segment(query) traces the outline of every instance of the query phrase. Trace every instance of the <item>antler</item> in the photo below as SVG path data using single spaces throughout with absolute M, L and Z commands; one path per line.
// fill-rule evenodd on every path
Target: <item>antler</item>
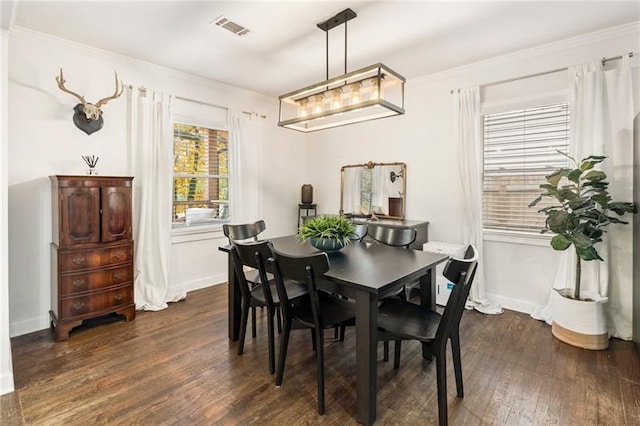
M 56 77 L 56 80 L 58 84 L 58 87 L 63 91 L 72 95 L 76 97 L 81 101 L 83 105 L 86 105 L 86 101 L 84 97 L 78 94 L 67 89 L 64 85 L 66 81 L 64 80 L 62 67 L 61 69 L 60 67 L 60 75 Z
M 118 98 L 123 92 L 123 88 L 124 88 L 121 82 L 119 87 L 117 72 L 114 71 L 116 85 L 114 94 L 112 96 L 100 99 L 95 105 L 98 109 L 99 108 L 103 105 L 104 105 L 109 101 Z

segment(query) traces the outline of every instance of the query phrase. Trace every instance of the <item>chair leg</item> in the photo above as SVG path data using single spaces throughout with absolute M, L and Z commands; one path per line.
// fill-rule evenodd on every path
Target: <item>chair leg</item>
M 339 332 L 340 330 L 339 336 L 339 340 L 340 342 L 344 342 L 345 336 L 346 327 L 347 326 L 343 325 L 339 327 Z
M 268 341 L 269 363 L 269 373 L 274 375 L 275 369 L 275 345 L 274 318 L 275 312 L 269 312 L 270 309 L 267 309 L 268 313 Z
M 256 309 L 254 306 L 252 309 L 251 307 L 252 323 L 252 337 L 255 338 L 256 338 Z
M 387 362 L 389 359 L 389 342 L 390 341 L 387 340 L 383 341 L 383 358 L 384 362 Z
M 318 414 L 323 415 L 325 411 L 324 386 L 324 353 L 323 330 L 321 329 L 315 333 L 316 339 L 317 381 L 318 405 Z
M 291 328 L 291 320 L 287 320 L 285 317 L 283 327 L 283 332 L 280 339 L 280 351 L 278 357 L 278 364 L 276 372 L 276 379 L 275 384 L 277 388 L 282 384 L 284 371 L 289 339 Z
M 280 308 L 280 304 L 276 306 L 277 323 L 278 329 L 278 333 L 282 333 L 282 316 Z
M 446 371 L 446 348 L 445 346 L 436 357 L 437 392 L 438 394 L 438 408 L 439 426 L 447 426 L 448 421 L 447 394 Z
M 247 324 L 248 320 L 249 310 L 248 301 L 247 303 L 244 299 L 241 303 L 241 312 L 240 331 L 238 351 L 238 355 L 242 355 L 245 341 Z
M 454 366 L 454 370 L 456 382 L 457 396 L 461 398 L 464 397 L 463 381 L 461 363 L 461 357 L 459 337 L 458 333 L 454 333 L 451 337 L 451 345 L 453 362 Z
M 310 330 L 311 334 L 312 346 L 313 351 L 315 352 L 317 351 L 316 334 L 315 329 L 311 328 Z
M 339 327 L 337 326 L 335 327 L 334 328 L 334 338 L 337 339 L 339 338 Z
M 400 364 L 401 346 L 401 340 L 395 340 L 394 347 L 394 369 L 399 369 Z

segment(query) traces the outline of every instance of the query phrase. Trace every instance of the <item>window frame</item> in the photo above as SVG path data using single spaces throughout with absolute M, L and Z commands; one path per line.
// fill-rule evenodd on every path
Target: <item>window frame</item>
M 176 176 L 181 177 L 187 177 L 186 173 L 177 175 L 173 173 L 174 161 L 174 130 L 176 124 L 189 125 L 205 128 L 212 130 L 225 131 L 228 133 L 227 139 L 228 141 L 228 174 L 226 178 L 229 186 L 234 178 L 230 160 L 231 156 L 230 131 L 228 125 L 220 121 L 207 119 L 189 114 L 173 114 L 171 120 L 171 166 L 172 174 L 171 179 L 172 183 L 171 188 L 171 207 L 173 212 L 174 199 L 173 195 L 174 187 L 174 183 Z M 230 222 L 230 219 L 224 220 L 218 220 L 214 222 L 185 225 L 174 227 L 173 216 L 170 224 L 172 233 L 172 242 L 177 243 L 201 240 L 212 238 L 219 238 L 222 234 L 222 225 Z M 196 177 L 205 178 L 217 177 L 222 175 L 192 175 Z M 228 200 L 229 212 L 231 209 L 231 200 Z

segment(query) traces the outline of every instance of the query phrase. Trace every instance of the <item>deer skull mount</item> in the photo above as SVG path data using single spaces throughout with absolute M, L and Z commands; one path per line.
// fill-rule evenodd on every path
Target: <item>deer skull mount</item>
M 61 90 L 74 96 L 79 99 L 81 103 L 77 104 L 74 108 L 73 122 L 77 127 L 88 135 L 90 135 L 103 127 L 103 120 L 101 107 L 111 100 L 119 97 L 123 92 L 123 85 L 118 80 L 117 71 L 115 74 L 115 91 L 113 95 L 99 100 L 94 104 L 87 102 L 84 97 L 66 88 L 62 68 L 60 68 L 60 75 L 55 78 Z

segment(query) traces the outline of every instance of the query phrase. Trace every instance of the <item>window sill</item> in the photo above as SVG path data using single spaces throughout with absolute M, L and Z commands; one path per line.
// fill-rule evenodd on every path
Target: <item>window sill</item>
M 483 230 L 483 237 L 484 241 L 500 242 L 514 244 L 537 246 L 545 246 L 550 247 L 550 241 L 553 236 L 554 235 L 549 233 L 545 234 L 535 234 L 513 231 Z
M 222 223 L 210 224 L 198 226 L 186 226 L 172 229 L 172 233 L 171 240 L 172 244 L 177 244 L 190 242 L 194 241 L 209 240 L 213 239 L 226 238 L 223 233 L 222 228 Z

